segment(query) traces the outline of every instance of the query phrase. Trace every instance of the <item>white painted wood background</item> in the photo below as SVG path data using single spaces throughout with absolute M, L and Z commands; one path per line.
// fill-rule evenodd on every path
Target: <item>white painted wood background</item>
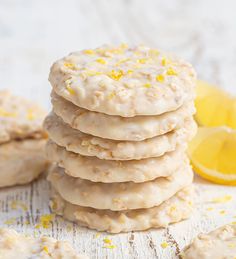
M 117 43 L 121 42 L 136 43 L 143 43 L 174 52 L 193 63 L 200 78 L 217 84 L 236 94 L 236 21 L 235 14 L 236 2 L 232 0 L 167 0 L 116 0 L 39 0 L 0 0 L 0 89 L 8 88 L 16 93 L 38 101 L 48 109 L 50 108 L 49 99 L 50 86 L 47 79 L 50 66 L 54 60 L 71 52 L 78 49 L 95 47 L 104 43 Z M 78 251 L 86 252 L 92 258 L 137 258 L 141 259 L 152 258 L 166 259 L 177 258 L 176 253 L 200 232 L 211 230 L 216 227 L 236 220 L 236 188 L 213 185 L 199 179 L 195 180 L 197 193 L 195 213 L 190 220 L 172 226 L 164 230 L 152 230 L 146 232 L 114 235 L 102 234 L 96 237 L 96 232 L 81 228 L 57 218 L 48 228 L 35 228 L 41 215 L 50 213 L 48 206 L 48 199 L 49 187 L 45 179 L 41 179 L 28 186 L 9 188 L 0 190 L 0 226 L 8 226 L 13 227 L 21 232 L 37 235 L 44 234 L 71 241 Z M 227 203 L 211 203 L 212 199 L 226 195 L 231 194 L 233 199 Z M 112 249 L 104 248 L 103 237 L 109 237 L 116 248 Z M 28 207 L 15 209 L 13 205 L 15 200 L 21 201 Z M 167 241 L 170 245 L 165 249 L 161 248 L 161 243 Z

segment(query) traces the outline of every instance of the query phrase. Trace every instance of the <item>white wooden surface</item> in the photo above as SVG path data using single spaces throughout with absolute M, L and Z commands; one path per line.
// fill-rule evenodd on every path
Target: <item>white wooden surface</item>
M 76 49 L 95 47 L 104 43 L 116 43 L 120 42 L 137 43 L 143 43 L 174 52 L 192 62 L 201 78 L 217 84 L 234 93 L 236 92 L 236 27 L 235 10 L 236 4 L 234 0 L 171 0 L 167 1 L 159 0 L 119 0 L 115 1 L 103 0 L 44 0 L 38 1 L 22 0 L 0 0 L 0 73 L 1 83 L 0 88 L 8 88 L 16 93 L 36 100 L 49 109 L 49 96 L 50 88 L 47 78 L 50 65 L 56 59 Z M 97 236 L 95 231 L 80 228 L 57 217 L 48 228 L 34 227 L 39 223 L 40 215 L 49 214 L 48 201 L 49 186 L 43 178 L 30 185 L 4 189 L 0 190 L 0 226 L 11 226 L 22 232 L 36 235 L 44 234 L 71 241 L 79 251 L 84 251 L 92 258 L 157 258 L 162 259 L 177 258 L 176 253 L 196 235 L 200 232 L 207 231 L 229 222 L 236 221 L 236 188 L 213 185 L 199 179 L 195 181 L 197 191 L 196 206 L 195 212 L 190 220 L 172 226 L 164 230 L 152 230 L 147 232 L 113 235 L 103 234 Z M 231 194 L 233 199 L 226 203 L 211 203 L 212 199 L 226 195 Z M 104 248 L 103 237 L 109 237 L 116 248 L 112 249 Z M 161 242 L 168 242 L 169 246 L 165 250 L 161 246 Z M 26 208 L 19 205 L 19 200 L 26 204 Z M 18 209 L 13 206 L 16 199 L 18 203 Z

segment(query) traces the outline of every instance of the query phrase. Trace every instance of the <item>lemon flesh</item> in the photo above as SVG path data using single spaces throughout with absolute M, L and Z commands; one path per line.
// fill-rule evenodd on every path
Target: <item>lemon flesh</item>
M 236 185 L 236 130 L 231 129 L 227 127 L 220 127 L 214 128 L 200 127 L 197 134 L 193 140 L 189 143 L 188 153 L 194 169 L 194 171 L 202 177 L 213 182 L 222 184 L 231 185 Z
M 196 92 L 197 96 L 195 102 L 195 104 L 197 111 L 195 118 L 197 122 L 200 126 L 208 126 L 212 127 L 219 126 L 227 126 L 236 129 L 236 98 L 231 96 L 227 93 L 221 89 L 202 81 L 197 82 Z

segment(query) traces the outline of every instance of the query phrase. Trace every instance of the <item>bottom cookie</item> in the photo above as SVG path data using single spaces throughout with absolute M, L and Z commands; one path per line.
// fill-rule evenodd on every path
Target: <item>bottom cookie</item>
M 13 141 L 5 143 L 0 145 L 0 187 L 12 186 L 19 184 L 25 184 L 30 182 L 39 176 L 42 172 L 46 170 L 48 166 L 48 163 L 45 158 L 44 151 L 46 140 L 44 139 L 24 139 L 26 140 Z
M 230 224 L 221 227 L 207 234 L 199 234 L 193 241 L 189 246 L 187 246 L 181 254 L 181 258 L 186 259 L 200 259 L 198 258 L 205 259 L 234 259 L 236 255 L 236 225 Z
M 117 212 L 108 210 L 99 210 L 87 207 L 83 207 L 76 205 L 74 205 L 62 199 L 60 195 L 55 191 L 53 191 L 50 203 L 51 210 L 55 213 L 62 216 L 68 220 L 76 223 L 81 226 L 83 226 L 100 231 L 106 231 L 112 233 L 146 230 L 150 228 L 156 228 L 165 227 L 172 223 L 175 223 L 190 217 L 192 211 L 193 197 L 194 193 L 192 184 L 177 193 L 176 195 L 161 204 L 161 205 L 147 209 L 140 209 L 121 211 Z
M 4 259 L 21 258 L 19 259 L 39 258 L 50 259 L 48 258 L 61 259 L 88 259 L 87 255 L 82 255 L 77 254 L 75 250 L 71 246 L 68 242 L 63 241 L 59 241 L 53 238 L 47 237 L 43 237 L 35 238 L 19 234 L 13 229 L 0 229 L 0 258 Z

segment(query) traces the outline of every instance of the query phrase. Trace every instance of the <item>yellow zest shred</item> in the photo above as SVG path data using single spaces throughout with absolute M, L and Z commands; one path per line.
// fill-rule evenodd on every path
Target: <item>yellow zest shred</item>
M 9 112 L 0 107 L 0 116 L 3 117 L 16 117 L 17 115 L 17 113 L 13 112 Z
M 170 208 L 170 212 L 176 211 L 177 207 L 176 209 L 176 206 L 171 206 Z
M 95 60 L 97 61 L 96 62 L 100 63 L 101 64 L 106 64 L 106 60 L 102 59 L 103 58 L 99 58 Z
M 16 218 L 11 218 L 9 219 L 5 221 L 4 220 L 4 224 L 8 225 L 12 225 L 12 224 L 16 223 Z
M 12 201 L 10 206 L 12 207 L 10 208 L 14 210 L 21 209 L 24 211 L 27 211 L 28 209 L 27 205 L 24 203 L 20 201 L 15 200 L 13 201 Z
M 222 215 L 226 214 L 226 211 L 224 210 L 222 210 L 218 212 Z
M 45 246 L 41 249 L 44 249 L 42 250 L 48 254 L 49 254 L 49 252 L 48 247 Z
M 55 215 L 53 214 L 44 214 L 46 215 L 42 215 L 40 218 L 40 220 L 39 224 L 38 224 L 34 227 L 37 228 L 37 229 L 41 227 L 46 228 L 44 229 L 48 229 L 50 226 L 55 217 Z
M 133 73 L 135 71 L 131 70 L 127 70 L 127 74 L 129 75 Z
M 176 77 L 177 73 L 173 68 L 170 67 L 168 68 L 166 73 L 168 74 L 166 75 L 174 76 L 175 75 Z
M 65 61 L 64 66 L 72 70 L 78 70 L 79 69 L 75 64 L 67 62 L 66 63 Z
M 161 245 L 162 248 L 164 249 L 168 247 L 170 245 L 166 242 L 162 242 Z
M 141 64 L 145 64 L 147 61 L 147 59 L 143 59 L 145 58 L 141 59 L 138 59 L 137 62 Z
M 160 82 L 164 82 L 165 78 L 164 75 L 160 74 L 156 76 L 156 81 Z
M 110 100 L 115 97 L 115 92 L 111 92 L 108 96 L 107 98 Z
M 151 86 L 151 84 L 149 83 L 145 83 L 144 86 L 146 88 L 150 88 Z
M 119 71 L 112 70 L 109 74 L 108 72 L 108 76 L 117 81 L 120 80 L 120 79 L 124 74 L 122 70 L 117 70 Z
M 236 225 L 236 221 L 232 221 L 234 222 L 231 222 L 231 224 Z
M 75 91 L 71 86 L 71 79 L 67 79 L 65 82 L 67 91 L 72 95 L 75 95 Z
M 36 113 L 35 115 L 34 110 L 30 109 L 29 109 L 27 113 L 27 118 L 28 120 L 32 120 L 36 119 Z
M 171 63 L 170 60 L 164 57 L 163 57 L 161 61 L 161 65 L 163 66 L 167 66 L 166 65 Z
M 228 202 L 232 200 L 232 196 L 230 195 L 224 195 L 226 196 L 219 197 L 212 199 L 212 202 L 217 203 L 224 203 Z
M 112 242 L 110 239 L 106 238 L 104 238 L 103 241 L 105 244 L 111 244 Z
M 104 238 L 103 241 L 105 245 L 104 244 L 103 248 L 113 249 L 117 247 L 116 246 L 112 244 L 112 240 L 111 240 L 108 238 Z
M 86 49 L 88 50 L 84 50 L 83 53 L 89 55 L 94 55 L 95 54 L 94 50 L 90 49 Z

